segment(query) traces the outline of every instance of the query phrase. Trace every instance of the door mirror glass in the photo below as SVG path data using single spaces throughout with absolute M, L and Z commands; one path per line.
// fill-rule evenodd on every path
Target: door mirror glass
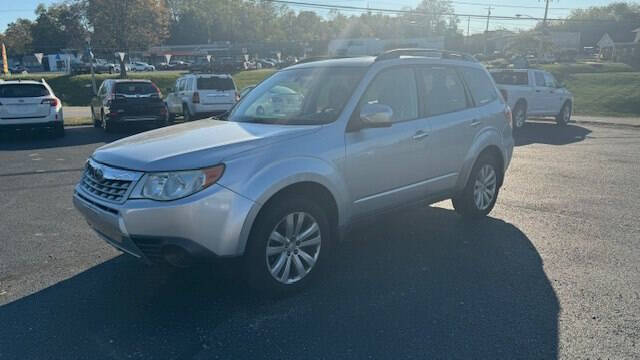
M 387 105 L 381 104 L 371 104 L 367 103 L 362 106 L 360 113 L 360 119 L 364 126 L 373 128 L 386 127 L 390 127 L 392 123 L 393 115 L 393 111 L 391 107 Z

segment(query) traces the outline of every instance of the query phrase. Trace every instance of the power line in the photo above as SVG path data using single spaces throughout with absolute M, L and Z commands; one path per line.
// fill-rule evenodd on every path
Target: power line
M 336 5 L 315 3 L 290 0 L 262 0 L 268 2 L 292 6 L 328 10 L 338 10 L 362 12 L 388 13 L 393 14 L 404 14 L 420 16 L 429 16 L 438 15 L 449 16 L 466 17 L 486 19 L 486 15 L 449 12 L 430 12 L 416 9 L 412 10 L 393 9 L 342 5 Z M 582 19 L 562 18 L 526 17 L 494 15 L 491 19 L 521 21 L 529 21 L 533 20 L 540 21 L 553 21 L 576 22 L 620 22 L 612 19 Z

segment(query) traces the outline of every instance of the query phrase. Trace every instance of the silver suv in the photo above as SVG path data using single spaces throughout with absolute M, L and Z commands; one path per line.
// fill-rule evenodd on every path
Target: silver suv
M 145 261 L 165 261 L 180 266 L 195 258 L 241 257 L 248 281 L 257 288 L 278 292 L 295 290 L 309 281 L 329 258 L 334 244 L 345 235 L 349 226 L 360 219 L 408 204 L 425 201 L 431 203 L 451 198 L 457 212 L 472 219 L 485 216 L 492 210 L 512 155 L 513 146 L 511 114 L 486 70 L 470 57 L 455 53 L 412 50 L 395 50 L 376 57 L 325 60 L 296 65 L 275 73 L 246 95 L 229 113 L 226 121 L 207 119 L 143 133 L 100 147 L 88 161 L 85 172 L 73 195 L 74 204 L 95 230 L 111 245 Z

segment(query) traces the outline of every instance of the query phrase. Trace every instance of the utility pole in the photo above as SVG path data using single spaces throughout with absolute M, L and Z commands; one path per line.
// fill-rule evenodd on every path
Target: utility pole
M 488 40 L 488 35 L 489 25 L 492 7 L 490 5 L 487 9 L 488 11 L 486 24 L 485 33 L 484 52 L 486 54 L 487 54 Z
M 467 37 L 471 36 L 470 35 L 470 21 L 471 17 L 469 16 L 468 15 L 467 24 Z
M 545 10 L 543 22 L 543 27 L 546 28 L 547 22 L 548 12 L 549 6 L 549 2 L 552 0 L 545 0 L 546 5 L 545 6 Z

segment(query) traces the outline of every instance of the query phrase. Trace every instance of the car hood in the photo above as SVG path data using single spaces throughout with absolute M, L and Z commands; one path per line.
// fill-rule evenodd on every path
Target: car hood
M 95 151 L 92 157 L 96 161 L 119 168 L 148 172 L 156 172 L 195 169 L 215 165 L 222 162 L 230 156 L 249 150 L 313 132 L 321 126 L 304 126 L 276 125 L 232 122 L 213 120 L 201 120 L 163 128 L 139 134 L 116 141 L 101 147 Z

